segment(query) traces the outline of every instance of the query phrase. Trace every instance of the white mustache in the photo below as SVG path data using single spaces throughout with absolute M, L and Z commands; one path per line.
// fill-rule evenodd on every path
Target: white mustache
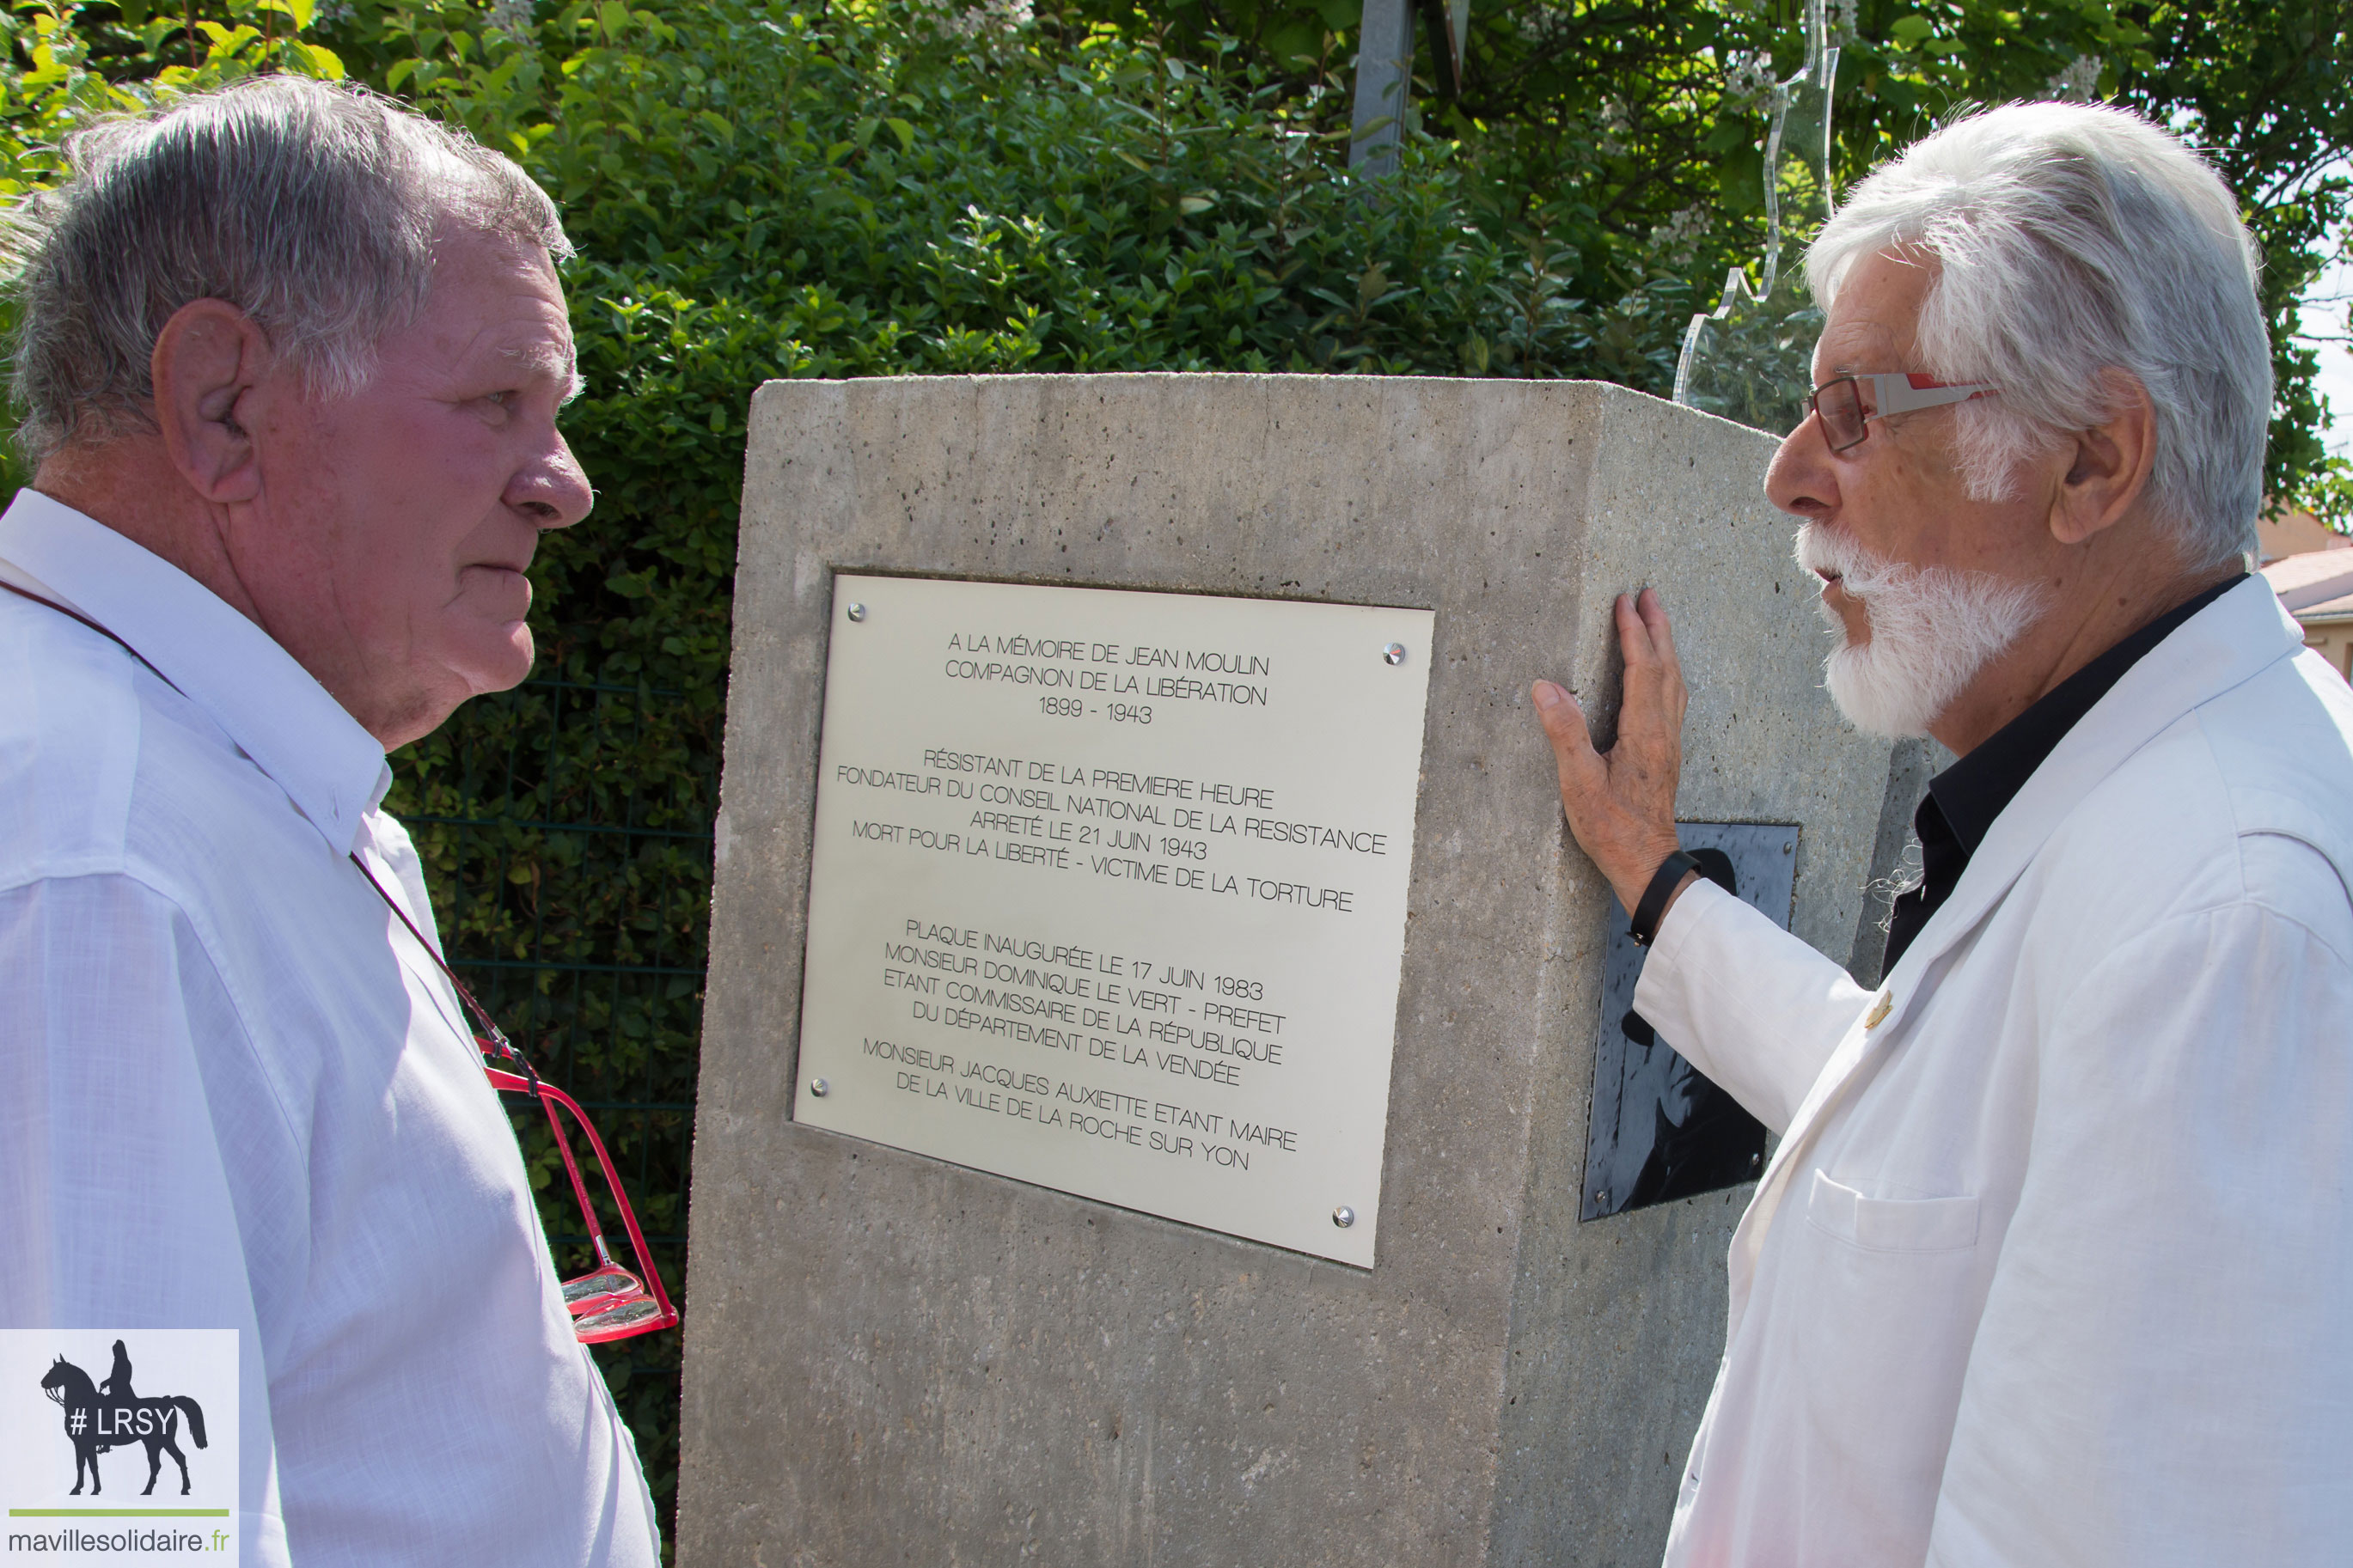
M 1911 567 L 1875 554 L 1847 535 L 1809 521 L 1800 527 L 1795 542 L 1795 552 L 1800 566 L 1820 575 L 1838 578 L 1846 595 L 1862 601 L 1877 594 L 1900 593 L 1921 575 L 1942 569 Z

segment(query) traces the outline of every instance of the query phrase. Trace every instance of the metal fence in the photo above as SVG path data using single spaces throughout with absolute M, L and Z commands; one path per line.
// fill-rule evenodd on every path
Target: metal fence
M 545 1077 L 579 1100 L 603 1134 L 672 1297 L 684 1293 L 687 1184 L 704 968 L 717 773 L 716 734 L 681 716 L 676 692 L 550 678 L 467 704 L 450 723 L 402 758 L 394 810 L 417 841 L 450 963 Z M 679 1334 L 671 1331 L 598 1347 L 598 1360 L 633 1432 L 666 1517 L 675 1487 Z M 526 1104 L 512 1107 L 547 1228 L 567 1273 L 586 1268 L 586 1242 L 543 1114 Z

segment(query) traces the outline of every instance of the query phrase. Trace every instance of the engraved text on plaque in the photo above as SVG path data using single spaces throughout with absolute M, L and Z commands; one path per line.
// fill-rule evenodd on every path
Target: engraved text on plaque
M 835 581 L 812 869 L 797 1120 L 1077 1194 L 1365 1267 L 1372 1265 L 1433 620 L 1430 611 L 1078 588 L 843 575 Z

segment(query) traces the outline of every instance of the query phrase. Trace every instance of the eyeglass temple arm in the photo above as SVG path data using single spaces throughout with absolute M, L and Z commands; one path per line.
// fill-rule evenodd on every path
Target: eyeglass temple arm
M 663 1324 L 675 1321 L 674 1310 L 645 1243 L 638 1223 L 620 1187 L 620 1180 L 596 1130 L 574 1099 L 534 1076 L 528 1083 L 522 1077 L 485 1065 L 485 1073 L 496 1089 L 534 1095 L 546 1110 L 561 1152 L 601 1261 L 611 1261 L 596 1213 L 555 1111 L 558 1104 L 568 1110 L 589 1142 L 600 1165 L 614 1187 L 624 1226 L 633 1248 L 634 1258 L 659 1310 Z
M 581 1201 L 581 1217 L 588 1221 L 588 1239 L 597 1251 L 597 1262 L 610 1262 L 605 1248 L 605 1227 L 596 1224 L 596 1205 L 588 1201 L 588 1184 L 582 1181 L 579 1162 L 572 1158 L 572 1140 L 565 1137 L 565 1125 L 554 1110 L 559 1100 L 572 1106 L 572 1118 L 586 1129 L 589 1121 L 559 1089 L 550 1089 L 533 1073 L 530 1082 L 486 1064 L 481 1066 L 492 1088 L 532 1096 L 548 1116 L 548 1130 L 555 1133 L 555 1151 L 565 1158 L 565 1174 L 572 1178 L 572 1194 Z
M 1998 389 L 1988 384 L 1916 384 L 1912 374 L 1905 373 L 1889 373 L 1857 378 L 1872 381 L 1877 416 L 1882 416 L 1959 403 L 1995 394 Z

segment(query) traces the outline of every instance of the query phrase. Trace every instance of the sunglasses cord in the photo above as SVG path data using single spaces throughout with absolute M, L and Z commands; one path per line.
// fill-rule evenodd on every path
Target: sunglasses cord
M 529 1091 L 534 1099 L 541 1098 L 541 1083 L 534 1067 L 503 1032 L 467 986 L 459 980 L 435 947 L 354 851 L 348 857 L 378 896 L 431 959 L 484 1032 L 475 1037 L 486 1056 L 494 1048 L 500 1056 L 516 1065 L 531 1085 Z

